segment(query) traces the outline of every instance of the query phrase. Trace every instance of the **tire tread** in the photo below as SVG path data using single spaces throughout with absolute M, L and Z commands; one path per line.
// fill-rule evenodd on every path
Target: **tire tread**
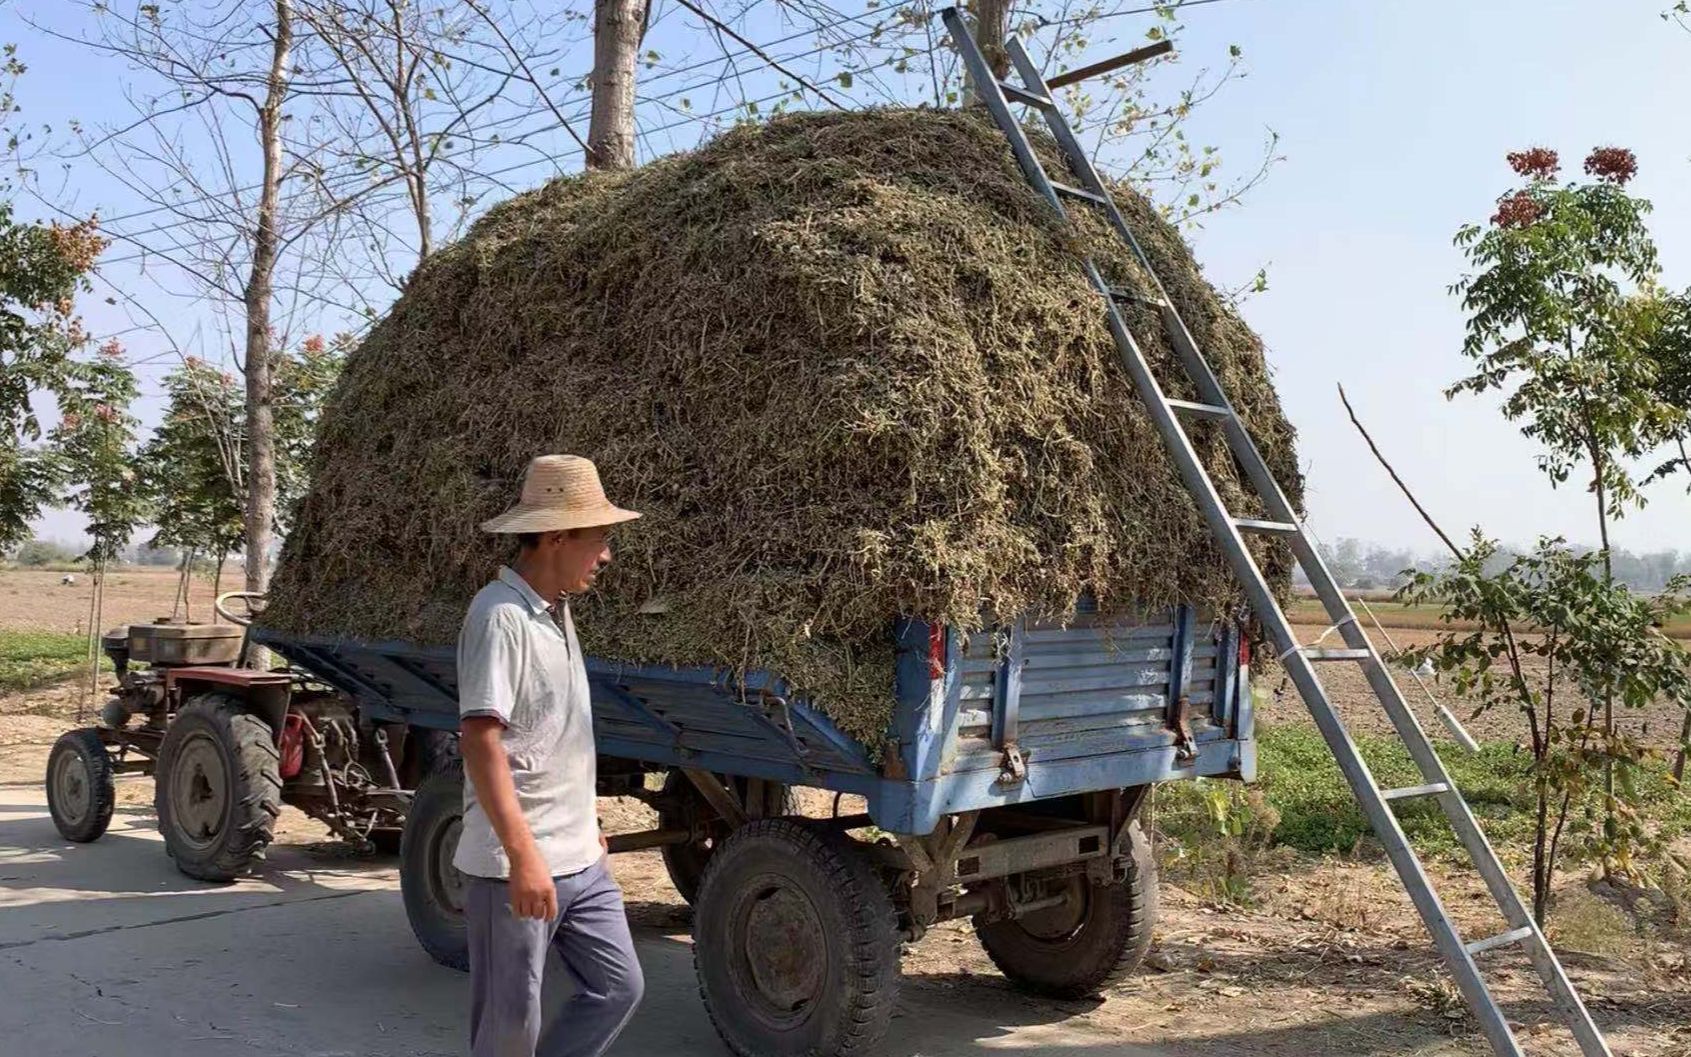
M 884 1035 L 893 1012 L 900 984 L 899 935 L 896 913 L 883 883 L 849 838 L 798 819 L 777 817 L 751 821 L 731 835 L 708 861 L 700 887 L 701 899 L 708 904 L 713 881 L 738 857 L 758 844 L 777 843 L 786 854 L 801 856 L 818 866 L 846 915 L 851 951 L 846 969 L 848 1002 L 844 1027 L 830 1048 L 813 1047 L 801 1057 L 859 1057 L 872 1051 Z M 717 1033 L 739 1057 L 768 1057 L 744 1045 L 726 1030 L 706 988 L 700 966 L 700 915 L 695 920 L 694 957 L 702 1001 Z

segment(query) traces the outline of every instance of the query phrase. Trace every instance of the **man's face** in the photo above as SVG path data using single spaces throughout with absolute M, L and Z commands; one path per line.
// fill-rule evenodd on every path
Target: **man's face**
M 594 585 L 599 570 L 610 563 L 612 556 L 608 541 L 608 528 L 597 527 L 569 532 L 548 533 L 543 542 L 551 568 L 566 593 L 574 594 L 587 591 Z

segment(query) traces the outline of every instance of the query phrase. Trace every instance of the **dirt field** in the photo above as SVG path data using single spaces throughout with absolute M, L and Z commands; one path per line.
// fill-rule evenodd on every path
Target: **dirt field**
M 1519 712 L 1497 707 L 1475 716 L 1476 701 L 1458 698 L 1449 685 L 1431 677 L 1423 680 L 1426 690 L 1408 672 L 1396 670 L 1393 677 L 1426 731 L 1434 738 L 1449 737 L 1427 695 L 1428 691 L 1457 717 L 1477 740 L 1526 742 L 1528 736 L 1525 718 Z M 1358 664 L 1330 663 L 1321 666 L 1322 682 L 1353 732 L 1365 734 L 1392 734 L 1392 728 Z M 1666 753 L 1676 745 L 1684 712 L 1665 702 L 1638 709 L 1620 709 L 1617 721 L 1622 728 L 1639 731 L 1647 743 Z M 1295 689 L 1287 685 L 1282 672 L 1272 662 L 1258 665 L 1259 689 L 1266 689 L 1271 696 L 1258 715 L 1267 722 L 1309 723 L 1308 715 Z M 1403 650 L 1434 643 L 1439 632 L 1429 628 L 1387 626 L 1384 633 L 1371 627 L 1366 628 L 1375 647 L 1385 653 L 1394 645 Z M 1325 622 L 1294 625 L 1303 643 L 1312 645 L 1328 630 Z M 1541 672 L 1543 666 L 1528 658 L 1528 673 Z M 1322 643 L 1330 647 L 1339 643 L 1336 633 Z M 1382 621 L 1390 619 L 1387 613 L 1380 613 Z M 1564 716 L 1572 709 L 1559 710 Z
M 1448 1057 L 1485 1053 L 1396 880 L 1380 863 L 1350 860 L 1315 862 L 1282 856 L 1258 869 L 1256 905 L 1249 909 L 1211 904 L 1167 881 L 1155 946 L 1144 971 L 1098 1002 L 1050 1002 L 1017 993 L 994 970 L 965 922 L 942 925 L 908 950 L 904 965 L 910 1000 L 991 1009 L 1005 1024 L 1058 1025 L 1184 1057 L 1394 1054 Z M 1570 970 L 1619 1055 L 1676 1057 L 1691 1051 L 1691 946 L 1618 892 L 1601 899 L 1577 876 L 1563 884 L 1563 904 L 1576 908 L 1559 937 Z M 38 783 L 52 739 L 76 722 L 84 696 L 77 686 L 61 685 L 0 698 L 0 785 Z M 27 626 L 72 631 L 86 618 L 86 588 L 58 588 L 58 574 L 0 572 L 0 628 Z M 1521 958 L 1494 953 L 1492 979 L 1533 1054 L 1574 1055 L 1577 1051 L 1535 994 L 1536 979 Z M 663 930 L 684 930 L 691 913 L 669 885 L 656 852 L 618 856 L 617 867 L 634 921 Z M 167 614 L 175 577 L 148 571 L 116 574 L 108 587 L 106 624 Z M 1475 935 L 1500 929 L 1478 879 L 1437 868 L 1450 911 Z M 277 841 L 331 861 L 345 855 L 318 824 L 286 808 Z M 1365 685 L 1341 672 L 1332 677 L 1341 708 L 1360 729 L 1385 729 Z M 151 780 L 127 779 L 119 785 L 119 811 L 151 812 Z M 643 807 L 621 801 L 604 804 L 609 829 L 644 827 Z M 1263 708 L 1268 721 L 1304 722 L 1301 706 L 1293 694 Z M 1510 737 L 1509 717 L 1488 717 L 1472 724 L 1480 737 Z M 1428 634 L 1410 630 L 1392 636 L 1404 646 Z
M 75 585 L 62 585 L 64 573 L 22 569 L 0 568 L 0 630 L 23 628 L 71 633 L 84 633 L 90 618 L 91 579 L 86 573 L 73 573 Z M 146 623 L 171 614 L 179 574 L 173 568 L 124 567 L 107 574 L 101 620 L 104 629 L 128 623 Z M 196 576 L 191 588 L 189 616 L 194 621 L 212 622 L 213 582 Z M 240 571 L 231 564 L 222 578 L 223 591 L 239 590 L 241 583 Z

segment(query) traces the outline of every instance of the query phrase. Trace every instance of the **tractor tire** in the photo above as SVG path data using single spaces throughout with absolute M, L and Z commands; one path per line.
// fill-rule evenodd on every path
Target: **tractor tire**
M 461 764 L 453 763 L 426 778 L 416 792 L 407 816 L 400 849 L 400 870 L 402 894 L 408 920 L 419 944 L 439 964 L 465 972 L 470 967 L 464 910 L 466 879 L 452 864 L 462 826 L 464 776 Z
M 661 793 L 668 806 L 659 810 L 659 829 L 707 829 L 709 834 L 702 839 L 682 844 L 663 845 L 660 852 L 669 877 L 678 894 L 689 904 L 695 904 L 706 867 L 714 850 L 728 834 L 729 828 L 682 770 L 672 769 L 666 776 Z M 770 795 L 763 812 L 765 818 L 799 814 L 796 792 L 788 786 L 765 786 Z M 734 777 L 733 783 L 743 801 L 749 787 L 747 779 Z
M 856 843 L 842 835 L 794 818 L 753 820 L 728 836 L 710 857 L 700 890 L 693 934 L 695 968 L 706 1011 L 728 1047 L 741 1057 L 850 1057 L 873 1051 L 893 1013 L 899 982 L 900 933 L 889 891 Z
M 245 711 L 241 699 L 226 693 L 207 693 L 191 699 L 174 715 L 162 741 L 155 773 L 155 809 L 167 851 L 183 874 L 206 881 L 230 881 L 250 871 L 264 858 L 282 802 L 279 753 L 270 728 L 262 719 Z
M 1009 980 L 1023 990 L 1047 997 L 1071 999 L 1095 995 L 1125 978 L 1138 968 L 1148 952 L 1158 905 L 1157 870 L 1149 841 L 1137 821 L 1130 823 L 1130 850 L 1125 879 L 1105 884 L 1090 882 L 1084 877 L 1074 877 L 1075 894 L 1069 905 L 1036 911 L 1018 919 L 989 921 L 979 917 L 973 920 L 977 936 L 992 961 Z
M 56 741 L 49 757 L 46 780 L 46 792 L 50 814 L 57 830 L 65 839 L 79 843 L 93 842 L 105 833 L 113 815 L 115 800 L 114 769 L 109 755 L 97 731 L 91 727 L 64 732 Z

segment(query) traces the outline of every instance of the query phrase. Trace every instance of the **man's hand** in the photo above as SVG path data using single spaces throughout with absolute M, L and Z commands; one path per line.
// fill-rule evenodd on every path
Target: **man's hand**
M 599 844 L 603 853 L 608 855 L 609 853 L 607 838 L 601 830 L 598 835 Z
M 532 918 L 550 921 L 557 917 L 558 910 L 555 884 L 544 861 L 539 855 L 520 857 L 512 861 L 508 883 L 512 914 L 520 918 Z

